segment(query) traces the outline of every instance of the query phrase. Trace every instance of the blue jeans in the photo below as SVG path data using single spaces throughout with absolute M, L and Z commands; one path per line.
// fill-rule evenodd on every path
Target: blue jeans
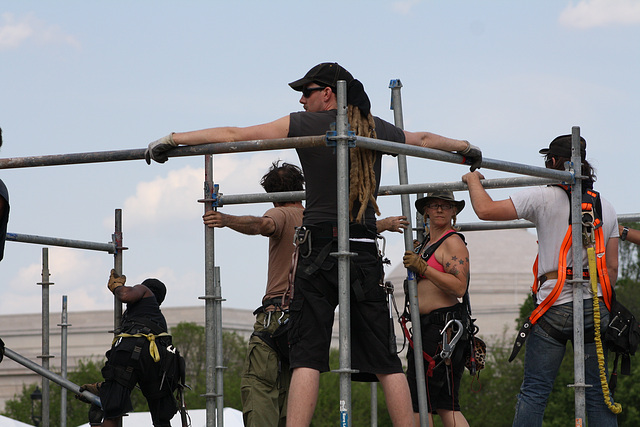
M 544 412 L 548 398 L 552 390 L 555 379 L 565 353 L 566 345 L 559 342 L 544 331 L 540 325 L 535 324 L 526 343 L 523 381 L 517 400 L 513 427 L 537 427 L 542 426 Z M 617 417 L 609 410 L 604 401 L 599 375 L 599 370 L 595 343 L 585 343 L 585 383 L 593 386 L 586 388 L 586 409 L 589 427 L 602 427 L 617 426 Z M 572 303 L 551 307 L 543 316 L 546 321 L 557 330 L 571 337 L 573 329 L 573 311 Z M 584 303 L 584 315 L 585 331 L 593 329 L 593 304 L 591 299 L 586 299 Z M 603 334 L 609 322 L 609 313 L 604 303 L 600 302 L 601 324 L 601 333 Z M 605 347 L 605 367 L 607 358 Z

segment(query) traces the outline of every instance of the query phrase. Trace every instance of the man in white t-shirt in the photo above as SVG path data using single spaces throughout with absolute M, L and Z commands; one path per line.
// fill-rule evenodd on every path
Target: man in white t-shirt
M 562 242 L 567 232 L 570 212 L 570 201 L 564 189 L 558 186 L 539 186 L 521 190 L 505 200 L 493 201 L 481 184 L 482 174 L 476 171 L 463 175 L 462 180 L 467 184 L 473 208 L 479 218 L 485 220 L 504 220 L 525 219 L 535 223 L 539 243 L 538 268 L 540 284 L 536 296 L 538 305 L 550 294 L 556 284 Z M 518 427 L 541 426 L 547 401 L 565 352 L 566 341 L 573 338 L 573 292 L 571 284 L 566 283 L 556 300 L 532 327 L 526 344 L 524 378 L 518 397 L 513 425 Z M 590 387 L 586 387 L 586 406 L 589 426 L 617 426 L 616 416 L 605 404 L 601 385 L 595 344 L 592 339 L 585 338 L 585 380 Z M 607 273 L 612 287 L 615 283 L 618 269 L 618 226 L 616 212 L 610 203 L 601 197 L 603 229 Z M 571 135 L 563 135 L 554 139 L 548 147 L 539 150 L 545 157 L 545 167 L 552 169 L 564 170 L 564 164 L 571 158 Z M 584 319 L 585 337 L 593 336 L 593 305 L 589 283 L 584 283 Z M 592 188 L 595 177 L 593 169 L 586 159 L 586 141 L 581 137 L 582 176 L 589 177 L 583 181 L 583 190 Z M 600 297 L 601 329 L 603 336 L 609 322 L 609 311 Z M 567 267 L 572 267 L 572 255 L 569 249 L 566 262 Z M 602 298 L 602 287 L 598 282 L 598 295 Z M 583 258 L 585 269 L 588 262 L 585 250 Z M 553 336 L 547 332 L 549 327 Z

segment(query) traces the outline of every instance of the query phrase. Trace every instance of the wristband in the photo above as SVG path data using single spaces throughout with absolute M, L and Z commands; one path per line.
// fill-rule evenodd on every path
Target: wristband
M 625 241 L 626 240 L 629 229 L 629 228 L 625 226 L 624 228 L 623 226 L 623 230 L 620 236 L 620 240 L 623 241 Z

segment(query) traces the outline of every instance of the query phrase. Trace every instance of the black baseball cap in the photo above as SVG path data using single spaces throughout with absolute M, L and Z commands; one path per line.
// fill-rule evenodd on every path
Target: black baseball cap
M 568 134 L 569 135 L 562 135 L 557 137 L 550 143 L 548 148 L 544 148 L 539 151 L 540 154 L 546 155 L 548 154 L 558 156 L 558 157 L 569 158 L 571 157 L 571 145 L 572 135 Z M 580 137 L 581 145 L 580 152 L 582 160 L 586 157 L 586 140 L 582 137 Z
M 314 83 L 335 89 L 336 89 L 338 80 L 345 80 L 347 84 L 354 80 L 353 76 L 344 68 L 337 63 L 322 63 L 315 66 L 308 71 L 303 78 L 297 80 L 289 83 L 289 86 L 296 91 L 303 91 L 304 86 L 310 83 Z

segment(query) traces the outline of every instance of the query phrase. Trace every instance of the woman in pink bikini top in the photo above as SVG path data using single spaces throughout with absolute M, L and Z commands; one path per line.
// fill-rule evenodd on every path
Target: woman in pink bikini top
M 436 309 L 453 306 L 458 303 L 467 290 L 469 267 L 469 254 L 463 239 L 458 235 L 448 236 L 426 261 L 423 257 L 428 248 L 448 234 L 455 233 L 456 216 L 464 207 L 465 201 L 455 201 L 452 192 L 443 191 L 429 194 L 415 202 L 417 210 L 424 215 L 428 230 L 427 239 L 419 248 L 419 254 L 407 250 L 403 259 L 405 266 L 416 273 L 418 282 L 418 294 L 420 314 L 427 314 Z
M 463 319 L 463 306 L 460 300 L 467 291 L 469 268 L 469 253 L 461 236 L 457 234 L 455 229 L 456 215 L 464 208 L 465 202 L 455 200 L 451 191 L 433 192 L 415 202 L 417 211 L 422 213 L 428 226 L 428 235 L 425 241 L 417 248 L 417 252 L 407 250 L 403 258 L 404 266 L 416 273 L 419 312 L 422 331 L 423 351 L 433 358 L 441 351 L 441 333 L 448 319 Z M 430 425 L 433 425 L 433 414 L 437 413 L 441 418 L 444 426 L 464 427 L 469 425 L 460 409 L 458 398 L 458 392 L 464 367 L 464 345 L 455 348 L 447 365 L 443 363 L 434 368 L 432 376 L 427 379 Z M 417 412 L 417 404 L 415 368 L 413 353 L 409 352 L 407 357 L 408 361 L 407 377 L 409 382 L 415 412 Z M 430 247 L 437 244 L 435 251 Z

